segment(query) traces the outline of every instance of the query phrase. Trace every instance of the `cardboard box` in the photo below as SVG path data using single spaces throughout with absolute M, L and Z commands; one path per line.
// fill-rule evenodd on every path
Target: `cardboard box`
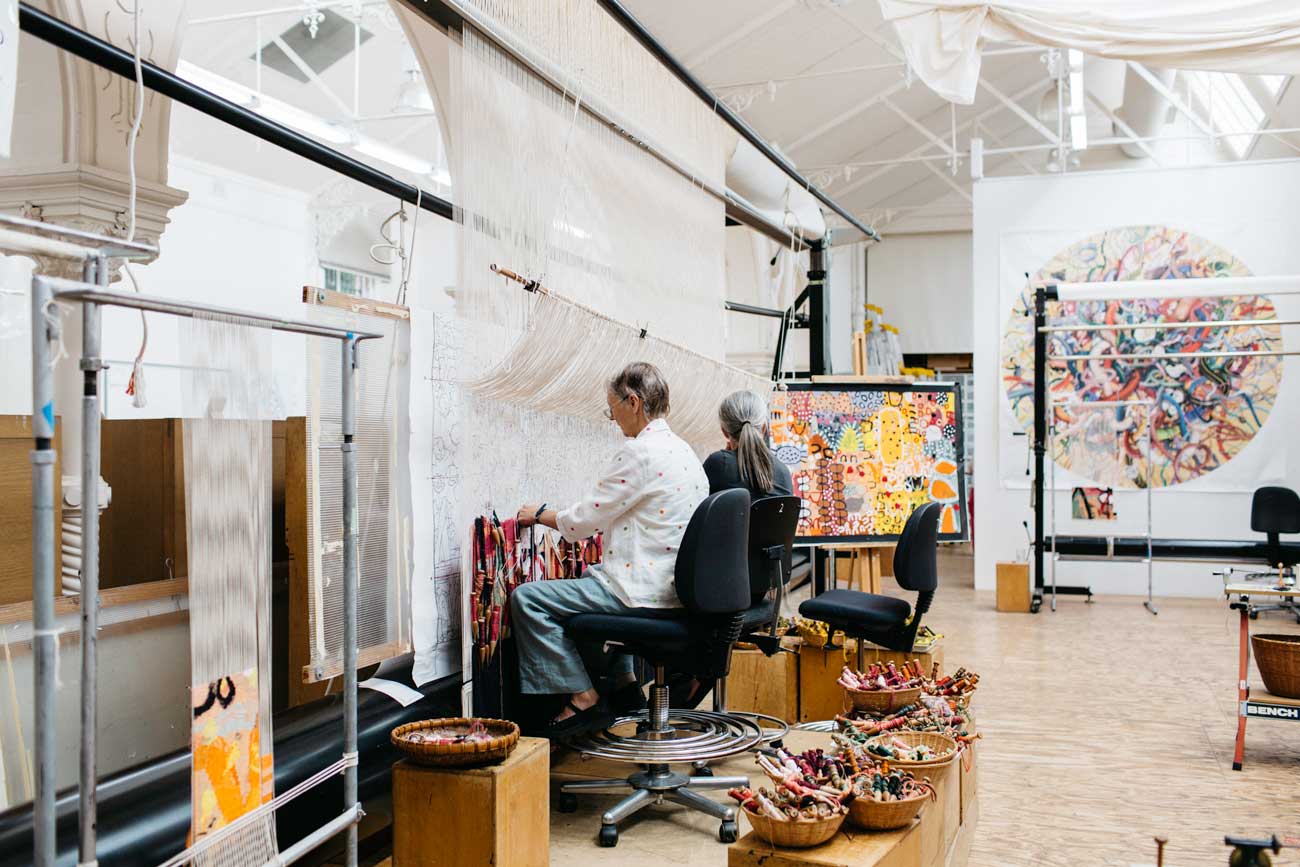
M 1031 595 L 1028 563 L 1008 562 L 997 562 L 996 567 L 996 610 L 1000 612 L 1029 613 L 1031 605 Z
M 761 650 L 738 649 L 732 652 L 730 670 L 727 680 L 727 706 L 729 710 L 746 711 L 775 717 L 790 723 L 799 722 L 799 675 L 800 655 L 794 647 L 795 642 L 789 642 L 790 646 L 785 646 L 772 657 L 766 657 Z

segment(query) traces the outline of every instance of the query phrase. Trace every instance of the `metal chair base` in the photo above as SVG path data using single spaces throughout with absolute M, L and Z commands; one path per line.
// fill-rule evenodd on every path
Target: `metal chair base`
M 723 790 L 750 785 L 748 778 L 741 776 L 727 777 L 693 776 L 671 771 L 666 764 L 655 764 L 624 779 L 589 780 L 562 784 L 560 809 L 567 812 L 576 809 L 576 795 L 582 793 L 632 790 L 628 796 L 602 814 L 598 841 L 601 846 L 610 847 L 618 845 L 618 824 L 650 804 L 661 804 L 666 800 L 719 819 L 719 840 L 725 843 L 734 842 L 737 837 L 736 808 L 716 801 L 698 793 L 704 790 Z
M 599 844 L 607 847 L 617 845 L 619 823 L 649 804 L 671 801 L 720 819 L 719 839 L 726 844 L 737 840 L 736 808 L 704 797 L 699 791 L 748 787 L 748 777 L 691 776 L 670 770 L 669 764 L 696 764 L 743 753 L 764 742 L 764 730 L 756 720 L 730 714 L 668 708 L 668 691 L 662 666 L 656 666 L 656 681 L 652 687 L 648 710 L 617 719 L 612 726 L 569 744 L 585 756 L 644 765 L 644 769 L 625 778 L 573 782 L 561 785 L 561 811 L 576 810 L 576 794 L 584 792 L 632 789 L 631 794 L 602 815 Z

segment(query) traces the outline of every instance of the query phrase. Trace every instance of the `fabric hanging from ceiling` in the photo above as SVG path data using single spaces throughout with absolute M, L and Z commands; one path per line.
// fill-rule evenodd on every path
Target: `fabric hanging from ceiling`
M 885 20 L 894 22 L 911 68 L 935 92 L 954 103 L 972 104 L 980 76 L 981 45 L 985 40 L 1022 42 L 1077 49 L 1095 56 L 1136 61 L 1159 67 L 1206 69 L 1229 72 L 1300 74 L 1300 5 L 1292 0 L 1147 0 L 1019 0 L 1013 3 L 976 3 L 959 0 L 879 0 Z

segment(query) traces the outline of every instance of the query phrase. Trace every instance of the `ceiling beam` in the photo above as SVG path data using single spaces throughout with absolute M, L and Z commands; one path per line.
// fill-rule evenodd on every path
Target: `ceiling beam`
M 926 138 L 938 146 L 946 153 L 952 156 L 957 155 L 954 148 L 890 100 L 886 98 L 881 102 L 906 123 L 919 132 Z
M 796 5 L 797 0 L 784 0 L 768 11 L 752 19 L 743 26 L 729 33 L 724 37 L 711 43 L 708 47 L 685 59 L 683 65 L 689 69 L 694 69 L 721 53 L 741 42 L 760 29 L 783 15 Z
M 349 118 L 355 118 L 353 110 L 324 82 L 311 66 L 306 63 L 301 56 L 278 35 L 273 37 L 272 41 L 301 72 L 336 105 L 343 116 Z
M 842 197 L 887 174 L 898 166 L 885 166 L 846 185 L 835 192 L 838 197 Z M 957 126 L 956 132 L 961 133 L 974 125 L 1007 109 L 1004 103 L 999 103 L 984 110 Z M 1042 89 L 1044 82 L 1038 81 L 1008 97 L 1014 102 Z M 907 158 L 922 155 L 926 149 L 932 146 L 927 142 L 902 155 Z M 853 155 L 855 157 L 878 147 L 879 142 L 874 142 Z
M 929 162 L 922 163 L 926 169 L 937 177 L 968 202 L 973 203 L 973 197 L 969 191 L 955 180 L 952 176 L 935 166 Z
M 978 85 L 997 99 L 1005 106 L 1041 135 L 1050 143 L 1060 145 L 1061 141 L 1060 136 L 1055 132 L 1050 131 L 1044 124 L 1018 104 L 1017 100 L 1006 95 L 984 78 L 979 78 Z
M 907 81 L 900 80 L 862 102 L 811 130 L 785 146 L 784 150 L 789 153 L 816 140 L 831 130 L 852 119 L 859 116 L 907 86 Z

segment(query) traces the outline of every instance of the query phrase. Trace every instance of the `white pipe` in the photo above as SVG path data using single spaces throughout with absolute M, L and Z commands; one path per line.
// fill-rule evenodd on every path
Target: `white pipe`
M 58 239 L 36 236 L 21 232 L 0 228 L 0 249 L 7 253 L 17 254 L 34 253 L 72 259 L 84 259 L 93 257 L 96 251 Z
M 1217 328 L 1230 328 L 1260 326 L 1281 326 L 1300 325 L 1300 320 L 1264 319 L 1252 319 L 1250 320 L 1220 320 L 1177 322 L 1149 322 L 1122 324 L 1089 324 L 1045 326 L 1038 329 L 1042 333 L 1158 330 Z
M 1055 356 L 1049 355 L 1047 360 L 1049 364 L 1066 361 L 1095 361 L 1140 360 L 1147 359 L 1155 361 L 1205 358 L 1274 357 L 1300 355 L 1300 350 L 1286 351 L 1252 351 L 1239 351 L 1156 353 L 1151 352 L 1110 354 L 1074 354 Z
M 1275 295 L 1300 294 L 1300 276 L 1294 275 L 1260 277 L 1229 277 L 1088 282 L 1062 282 L 1055 285 L 1059 300 L 1119 300 L 1141 298 L 1221 297 L 1225 296 L 1270 294 Z M 1153 323 L 1148 327 L 1159 327 L 1161 323 Z

